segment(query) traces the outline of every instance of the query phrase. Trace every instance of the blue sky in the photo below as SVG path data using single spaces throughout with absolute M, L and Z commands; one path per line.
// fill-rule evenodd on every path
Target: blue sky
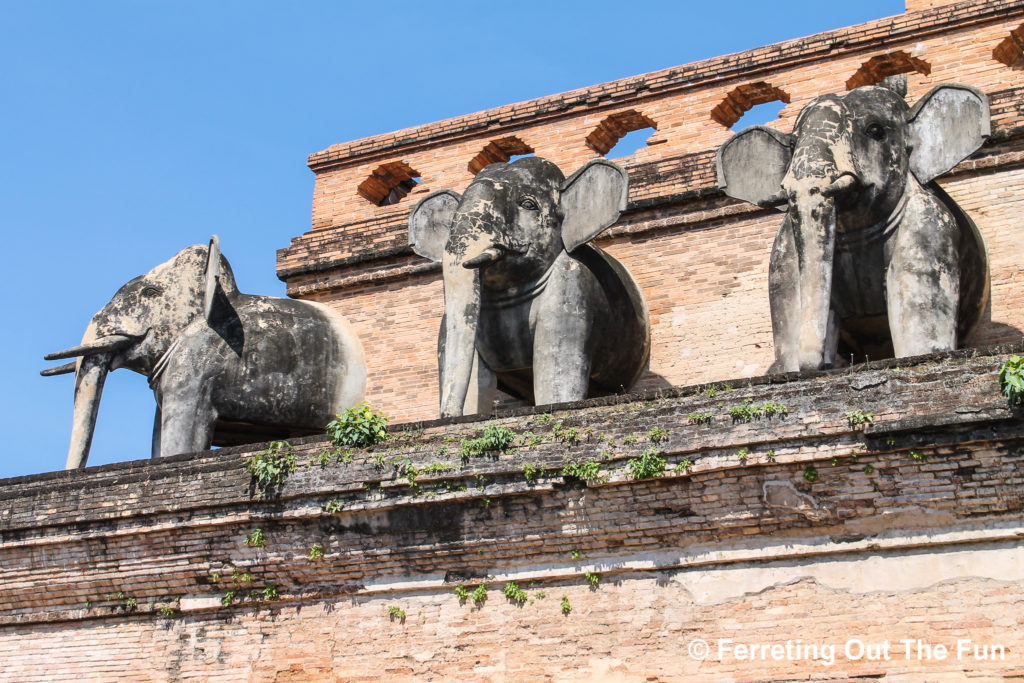
M 903 2 L 871 0 L 848 4 L 816 1 L 691 3 L 671 2 L 346 3 L 342 2 L 41 1 L 0 4 L 0 219 L 6 254 L 7 320 L 0 338 L 0 356 L 7 367 L 0 396 L 0 478 L 60 469 L 65 463 L 71 419 L 73 375 L 41 378 L 42 354 L 78 344 L 89 319 L 123 283 L 217 232 L 243 292 L 283 296 L 284 286 L 275 276 L 275 251 L 309 228 L 314 177 L 305 164 L 307 154 L 337 143 L 837 28 L 902 12 Z M 89 465 L 148 457 L 155 402 L 143 376 L 122 369 L 108 376 Z

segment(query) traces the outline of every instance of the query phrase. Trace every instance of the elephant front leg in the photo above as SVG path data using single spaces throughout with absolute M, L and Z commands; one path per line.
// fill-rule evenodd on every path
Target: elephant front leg
M 957 347 L 957 324 L 960 276 L 957 254 L 957 228 L 952 217 L 944 208 L 927 201 L 910 202 L 907 213 L 896 234 L 886 274 L 888 316 L 895 357 L 903 357 L 952 350 Z
M 596 342 L 614 344 L 615 340 L 593 340 L 596 292 L 591 281 L 592 275 L 577 262 L 563 254 L 564 262 L 555 265 L 562 266 L 551 277 L 542 298 L 538 303 L 533 351 L 533 375 L 535 404 L 541 405 L 574 401 L 585 399 L 588 393 L 593 347 Z
M 218 412 L 213 408 L 208 391 L 204 391 L 203 386 L 192 385 L 181 390 L 163 394 L 160 402 L 159 455 L 163 457 L 206 450 L 211 447 L 214 428 Z

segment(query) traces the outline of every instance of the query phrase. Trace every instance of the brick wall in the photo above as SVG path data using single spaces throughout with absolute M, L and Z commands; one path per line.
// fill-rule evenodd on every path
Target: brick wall
M 718 121 L 727 103 L 751 103 L 767 92 L 780 92 L 789 100 L 772 126 L 788 132 L 801 108 L 820 93 L 846 91 L 848 81 L 869 82 L 894 70 L 907 69 L 911 103 L 935 84 L 956 80 L 979 87 L 991 96 L 995 137 L 985 148 L 940 181 L 974 218 L 987 243 L 991 259 L 992 305 L 972 345 L 1018 340 L 1024 328 L 1024 311 L 1017 288 L 1024 248 L 1015 235 L 1024 207 L 1022 166 L 1024 72 L 994 56 L 1016 54 L 1013 32 L 1024 24 L 1024 5 L 1019 2 L 963 2 L 933 7 L 914 7 L 906 14 L 873 22 L 335 146 L 309 156 L 316 175 L 312 229 L 279 252 L 278 271 L 290 295 L 325 301 L 348 318 L 363 338 L 370 365 L 368 400 L 401 421 L 437 417 L 436 336 L 443 305 L 439 267 L 413 254 L 407 246 L 406 219 L 411 207 L 428 192 L 446 187 L 462 191 L 472 178 L 470 163 L 485 150 L 490 157 L 511 137 L 560 165 L 567 174 L 600 154 L 586 141 L 610 117 L 629 122 L 644 116 L 658 127 L 646 148 L 623 160 L 632 178 L 628 211 L 597 243 L 625 263 L 639 282 L 652 309 L 652 363 L 637 387 L 648 388 L 763 374 L 774 359 L 767 302 L 767 261 L 782 215 L 724 197 L 715 184 L 714 151 L 733 133 Z M 378 167 L 399 162 L 418 172 L 422 182 L 398 203 L 378 208 L 358 193 L 358 188 Z
M 879 677 L 938 680 L 1023 674 L 1024 568 L 1020 560 L 1024 425 L 999 394 L 994 371 L 1014 346 L 872 363 L 854 370 L 744 380 L 584 402 L 546 414 L 524 408 L 486 423 L 465 420 L 406 425 L 386 447 L 351 452 L 351 462 L 309 463 L 327 444 L 313 437 L 296 442 L 300 466 L 271 496 L 259 501 L 242 461 L 256 446 L 0 480 L 0 680 L 63 680 L 83 676 L 106 680 L 376 680 L 383 674 L 402 679 L 702 680 Z M 692 660 L 685 649 L 694 638 L 784 645 L 787 641 L 839 647 L 835 661 Z M 927 660 L 903 657 L 904 638 L 955 649 L 958 641 L 1002 648 L 1003 658 Z M 490 423 L 516 431 L 518 448 L 461 461 L 458 445 Z M 665 475 L 640 481 L 629 476 L 629 461 L 651 447 L 668 461 Z M 746 421 L 728 414 L 747 401 L 783 403 L 788 412 Z M 890 660 L 852 659 L 843 652 L 848 641 L 892 647 Z M 597 461 L 601 473 L 589 483 L 560 473 L 564 464 Z M 461 604 L 453 590 L 458 583 L 489 588 L 483 605 Z M 279 597 L 221 604 L 229 589 L 241 597 L 274 584 Z M 526 590 L 527 601 L 516 606 L 501 594 L 508 580 Z M 845 415 L 854 410 L 873 412 L 871 423 L 854 427 Z M 247 547 L 242 538 L 260 527 L 266 547 Z M 324 557 L 308 560 L 309 548 L 320 543 Z M 405 620 L 388 618 L 387 607 L 404 610 Z M 709 422 L 694 425 L 691 414 L 708 412 Z M 654 427 L 668 432 L 665 441 L 652 443 Z M 420 468 L 413 487 L 407 465 Z M 436 462 L 452 469 L 429 473 Z M 541 472 L 527 480 L 527 464 Z M 585 573 L 601 577 L 591 588 Z M 573 610 L 562 615 L 563 595 Z

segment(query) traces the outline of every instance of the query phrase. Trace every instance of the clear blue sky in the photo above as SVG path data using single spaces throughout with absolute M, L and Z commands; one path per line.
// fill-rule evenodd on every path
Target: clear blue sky
M 92 314 L 124 283 L 183 249 L 217 232 L 243 292 L 283 296 L 284 286 L 275 276 L 275 251 L 309 229 L 313 176 L 304 163 L 308 154 L 337 143 L 897 14 L 904 4 L 896 0 L 762 2 L 630 2 L 380 3 L 157 0 L 8 1 L 0 5 L 0 223 L 4 237 L 7 314 L 0 343 L 5 372 L 0 395 L 0 478 L 63 468 L 71 423 L 73 375 L 41 378 L 42 354 L 77 344 Z M 89 465 L 148 457 L 155 401 L 142 376 L 121 369 L 108 376 Z

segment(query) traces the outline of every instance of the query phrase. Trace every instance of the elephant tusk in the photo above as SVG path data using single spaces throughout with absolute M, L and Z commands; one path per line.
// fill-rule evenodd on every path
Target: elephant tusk
M 502 249 L 497 246 L 492 246 L 481 253 L 481 254 L 466 261 L 462 264 L 464 268 L 472 269 L 488 265 L 498 260 L 502 257 Z
M 57 360 L 81 356 L 85 356 L 114 351 L 125 347 L 133 343 L 135 338 L 123 335 L 109 335 L 92 342 L 53 353 L 48 354 L 44 356 L 44 360 Z
M 857 179 L 852 175 L 848 173 L 844 173 L 830 184 L 821 190 L 821 195 L 825 197 L 833 197 L 850 189 L 857 183 Z
M 72 362 L 53 368 L 45 369 L 39 372 L 41 376 L 53 376 L 71 373 L 76 371 L 77 362 Z

